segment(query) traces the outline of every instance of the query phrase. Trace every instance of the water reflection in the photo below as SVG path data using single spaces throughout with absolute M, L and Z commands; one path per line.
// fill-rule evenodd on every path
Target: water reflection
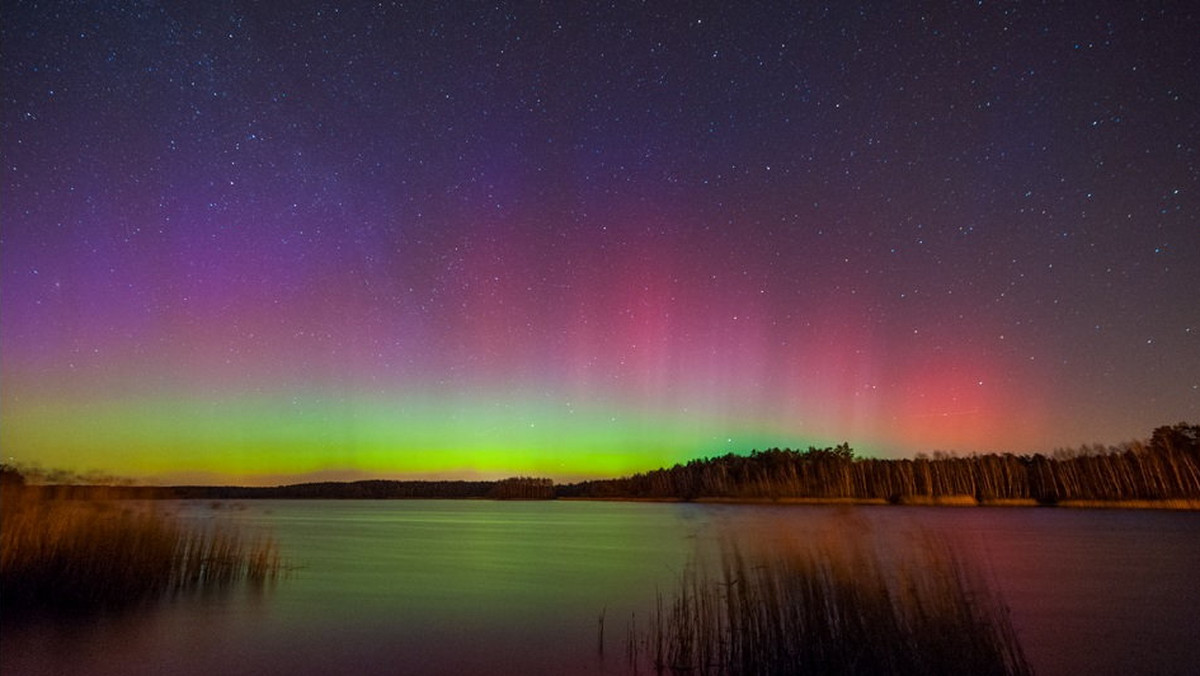
M 250 528 L 269 528 L 296 570 L 272 591 L 184 599 L 143 612 L 67 625 L 5 627 L 0 653 L 5 673 L 185 674 L 332 673 L 624 673 L 621 644 L 630 617 L 646 618 L 657 590 L 670 590 L 689 558 L 710 555 L 729 532 L 750 541 L 813 537 L 832 527 L 839 537 L 873 538 L 885 553 L 911 546 L 913 535 L 925 529 L 952 538 L 995 585 L 1011 608 L 1013 623 L 1038 673 L 1195 673 L 1200 663 L 1200 622 L 1193 610 L 1200 605 L 1200 514 L 1014 509 L 763 507 L 571 502 L 299 501 L 246 503 L 243 510 L 212 510 L 206 503 L 179 506 L 187 519 L 231 518 Z M 608 648 L 602 661 L 597 654 L 597 617 L 605 610 Z

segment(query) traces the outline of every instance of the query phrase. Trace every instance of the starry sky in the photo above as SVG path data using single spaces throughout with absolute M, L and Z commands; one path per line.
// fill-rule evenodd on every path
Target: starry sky
M 5 461 L 163 481 L 266 483 L 306 478 L 618 475 L 726 452 L 849 442 L 863 455 L 894 458 L 933 450 L 1025 452 L 1146 437 L 1155 426 L 1200 418 L 1200 11 L 1192 2 L 1093 2 L 1086 8 L 1027 2 L 610 2 L 5 2 L 0 27 L 3 177 L 0 199 L 0 442 Z

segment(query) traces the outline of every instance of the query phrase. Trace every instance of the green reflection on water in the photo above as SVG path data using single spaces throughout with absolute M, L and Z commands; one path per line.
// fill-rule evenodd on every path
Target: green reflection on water
M 271 606 L 275 619 L 293 626 L 317 623 L 377 625 L 382 621 L 434 630 L 440 627 L 499 627 L 512 631 L 544 631 L 570 617 L 573 624 L 608 607 L 617 613 L 636 612 L 659 587 L 666 587 L 695 550 L 695 535 L 703 520 L 690 505 L 642 505 L 591 503 L 502 503 L 482 501 L 321 501 L 297 503 L 252 503 L 240 519 L 264 522 L 271 528 L 287 559 L 298 568 L 276 590 Z

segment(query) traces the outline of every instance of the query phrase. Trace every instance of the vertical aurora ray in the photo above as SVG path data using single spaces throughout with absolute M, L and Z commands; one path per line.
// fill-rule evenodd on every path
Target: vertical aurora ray
M 15 461 L 165 480 L 184 474 L 244 481 L 337 472 L 362 475 L 545 474 L 560 478 L 627 473 L 728 451 L 849 442 L 859 451 L 886 457 L 933 450 L 1029 452 L 1099 440 L 1118 442 L 1167 422 L 1200 417 L 1197 210 L 1189 127 L 1179 109 L 1190 84 L 1195 16 L 1154 15 L 1111 3 L 1113 43 L 1098 51 L 1091 22 L 1061 8 L 1041 7 L 1017 17 L 972 4 L 919 23 L 891 7 L 855 12 L 716 5 L 656 14 L 611 4 L 586 15 L 467 2 L 453 18 L 417 5 L 332 12 L 244 5 L 234 14 L 204 3 L 138 8 L 95 1 L 69 13 L 14 6 L 1 27 L 3 179 L 0 217 L 0 447 Z M 937 36 L 979 35 L 968 52 Z
M 210 300 L 144 330 L 136 347 L 121 344 L 74 354 L 65 369 L 51 358 L 6 353 L 5 442 L 30 450 L 46 463 L 75 465 L 83 458 L 107 458 L 100 468 L 144 475 L 209 472 L 237 476 L 355 470 L 389 475 L 471 471 L 489 475 L 532 473 L 566 477 L 623 474 L 711 454 L 777 445 L 801 446 L 854 439 L 869 451 L 922 450 L 930 443 L 958 448 L 1003 437 L 1002 419 L 1015 414 L 1011 390 L 1019 381 L 996 378 L 991 399 L 977 392 L 1002 367 L 969 360 L 903 355 L 852 305 L 800 303 L 794 313 L 773 304 L 771 298 L 788 295 L 776 280 L 723 280 L 666 241 L 606 257 L 606 265 L 572 272 L 544 302 L 529 271 L 541 269 L 528 247 L 510 243 L 463 267 L 438 312 L 380 317 L 371 286 L 322 275 L 323 292 L 305 304 L 304 291 L 275 308 L 268 289 Z M 805 294 L 837 296 L 837 290 L 809 288 Z

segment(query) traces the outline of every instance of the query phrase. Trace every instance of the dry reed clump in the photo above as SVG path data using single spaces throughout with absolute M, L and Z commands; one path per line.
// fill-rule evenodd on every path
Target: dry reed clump
M 271 539 L 246 540 L 231 525 L 191 526 L 151 506 L 101 499 L 62 499 L 36 487 L 4 487 L 0 539 L 0 590 L 7 614 L 47 610 L 71 611 L 125 606 L 170 593 L 211 588 L 243 580 L 259 584 L 275 579 L 281 567 L 277 546 Z
M 659 674 L 779 675 L 794 674 L 1031 674 L 1007 615 L 1007 609 L 944 543 L 925 536 L 922 547 L 905 560 L 892 560 L 859 544 L 830 541 L 815 546 L 756 552 L 748 556 L 731 544 L 723 550 L 721 572 L 713 576 L 692 565 L 681 577 L 673 600 L 664 604 L 661 594 L 647 629 L 631 628 L 625 650 L 633 673 L 645 667 Z

